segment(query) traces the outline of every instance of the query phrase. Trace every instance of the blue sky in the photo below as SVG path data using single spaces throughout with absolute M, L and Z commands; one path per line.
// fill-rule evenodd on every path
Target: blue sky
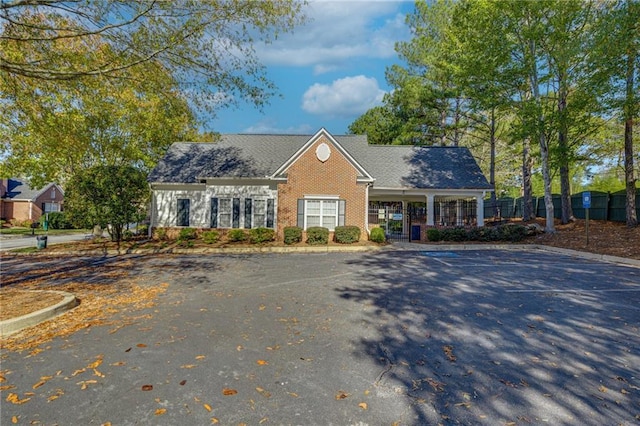
M 405 23 L 405 16 L 413 11 L 414 1 L 391 1 L 357 0 L 325 1 L 311 0 L 304 10 L 310 22 L 295 29 L 294 33 L 284 35 L 270 45 L 255 45 L 258 56 L 266 68 L 268 77 L 277 85 L 280 96 L 272 98 L 269 105 L 261 112 L 251 105 L 243 104 L 236 108 L 221 110 L 215 119 L 208 121 L 205 130 L 223 133 L 263 133 L 312 134 L 323 127 L 333 134 L 344 134 L 351 123 L 370 108 L 380 104 L 384 94 L 390 90 L 385 79 L 385 68 L 395 63 L 401 63 L 394 49 L 394 43 L 410 39 L 409 30 Z

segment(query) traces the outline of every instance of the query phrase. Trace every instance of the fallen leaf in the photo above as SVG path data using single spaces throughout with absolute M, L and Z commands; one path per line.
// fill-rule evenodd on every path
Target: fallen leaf
M 94 384 L 99 383 L 95 380 L 85 380 L 87 381 L 83 381 L 76 383 L 80 385 L 81 385 L 81 390 L 85 390 L 87 389 L 89 384 Z
M 604 393 L 608 391 L 608 390 L 604 385 L 600 385 L 599 390 L 599 391 Z
M 292 392 L 288 392 L 286 393 L 292 397 L 297 398 L 299 397 L 297 393 Z
M 105 377 L 105 375 L 96 369 L 94 367 L 93 371 L 95 376 L 97 376 L 103 378 Z
M 138 343 L 140 344 L 135 345 L 140 348 L 144 348 L 148 346 L 147 345 L 143 343 Z
M 455 355 L 453 353 L 453 347 L 450 345 L 446 345 L 442 347 L 445 354 L 450 362 L 455 362 L 457 359 Z
M 83 369 L 75 370 L 72 374 L 72 376 L 75 376 L 82 373 L 86 371 L 86 370 L 84 367 Z
M 228 388 L 224 388 L 222 392 L 223 394 L 223 395 L 227 396 L 234 395 L 238 393 L 237 390 Z
M 237 351 L 240 351 L 244 349 L 242 345 L 238 345 L 236 348 Z
M 182 381 L 178 383 L 182 386 L 183 386 L 185 385 L 187 381 L 186 380 L 182 380 Z
M 12 418 L 12 422 L 13 424 L 17 424 L 19 419 L 19 417 L 14 415 Z
M 12 403 L 18 405 L 24 404 L 30 400 L 30 398 L 28 398 L 20 399 L 18 395 L 14 393 L 9 393 L 9 394 L 6 399 L 7 401 Z
M 257 364 L 260 365 L 268 365 L 268 361 L 262 360 L 257 360 Z
M 361 409 L 366 410 L 367 410 L 368 406 L 367 403 L 363 402 L 361 403 L 358 404 L 358 405 Z
M 166 413 L 167 409 L 163 408 L 158 408 L 157 410 L 156 408 L 155 415 L 157 416 L 162 415 Z
M 219 422 L 220 421 L 216 418 L 215 417 L 211 418 L 211 423 L 214 424 L 218 424 Z
M 95 369 L 96 368 L 102 364 L 103 361 L 102 356 L 99 356 L 97 360 L 94 362 L 88 365 L 87 368 Z
M 0 386 L 0 391 L 10 390 L 11 389 L 15 389 L 15 385 L 2 385 L 4 386 Z
M 335 397 L 336 400 L 341 400 L 346 398 L 350 395 L 344 391 L 341 390 L 340 392 L 339 390 Z
M 197 360 L 201 360 L 206 358 L 206 356 L 204 355 L 199 355 L 194 358 Z
M 46 382 L 45 380 L 41 380 L 41 381 L 37 383 L 32 386 L 32 389 L 36 389 L 44 385 Z
M 191 369 L 196 367 L 197 366 L 192 364 L 188 364 L 186 365 L 182 365 L 181 368 L 186 369 Z
M 211 406 L 208 404 L 203 404 L 204 408 L 209 412 L 213 411 L 212 410 Z
M 132 348 L 130 346 L 129 348 L 124 351 L 126 352 L 130 352 Z
M 271 396 L 270 392 L 267 391 L 260 387 L 256 387 L 256 391 L 258 392 L 266 398 L 270 398 Z
M 626 389 L 622 388 L 624 389 L 621 389 L 621 393 L 624 394 L 629 394 L 629 393 Z
M 122 366 L 126 364 L 126 362 L 120 361 L 118 362 L 116 362 L 109 365 L 113 366 Z
M 144 385 L 141 387 L 142 391 L 151 391 L 153 389 L 153 385 L 147 384 L 148 385 Z

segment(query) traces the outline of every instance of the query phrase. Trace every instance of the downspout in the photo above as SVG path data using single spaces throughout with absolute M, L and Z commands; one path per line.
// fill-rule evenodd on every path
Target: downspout
M 364 211 L 365 218 L 364 216 L 365 229 L 367 233 L 368 236 L 370 236 L 370 232 L 368 219 L 369 215 L 369 190 L 373 183 L 369 182 L 366 184 L 365 197 L 365 213 Z
M 153 233 L 153 229 L 155 224 L 156 208 L 156 202 L 155 193 L 154 193 L 152 184 L 150 182 L 149 186 L 151 194 L 151 204 L 150 209 L 151 207 L 150 218 L 150 224 L 148 228 L 148 238 L 152 239 Z

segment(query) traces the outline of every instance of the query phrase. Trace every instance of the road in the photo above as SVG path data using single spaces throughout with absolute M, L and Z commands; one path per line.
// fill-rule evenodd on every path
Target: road
M 0 238 L 0 251 L 4 251 L 22 248 L 35 247 L 37 246 L 36 240 L 36 236 L 12 236 L 2 235 Z M 72 233 L 74 234 L 53 235 L 49 235 L 47 241 L 47 245 L 81 240 L 85 239 L 87 234 L 83 233 Z

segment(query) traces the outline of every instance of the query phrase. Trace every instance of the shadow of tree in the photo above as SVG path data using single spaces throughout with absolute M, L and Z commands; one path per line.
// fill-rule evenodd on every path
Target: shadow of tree
M 552 265 L 540 263 L 539 254 L 504 252 L 494 255 L 471 253 L 472 261 L 466 268 L 457 267 L 457 260 L 431 257 L 425 252 L 390 251 L 351 261 L 351 265 L 361 270 L 361 286 L 336 288 L 341 297 L 358 305 L 366 304 L 372 307 L 363 324 L 374 331 L 374 338 L 363 338 L 356 343 L 355 356 L 370 358 L 381 367 L 376 386 L 408 396 L 413 403 L 416 424 L 542 424 L 569 425 L 636 424 L 640 419 L 640 307 L 640 271 L 608 264 L 604 274 L 593 267 L 576 265 L 581 261 L 548 257 L 541 262 L 554 261 Z

